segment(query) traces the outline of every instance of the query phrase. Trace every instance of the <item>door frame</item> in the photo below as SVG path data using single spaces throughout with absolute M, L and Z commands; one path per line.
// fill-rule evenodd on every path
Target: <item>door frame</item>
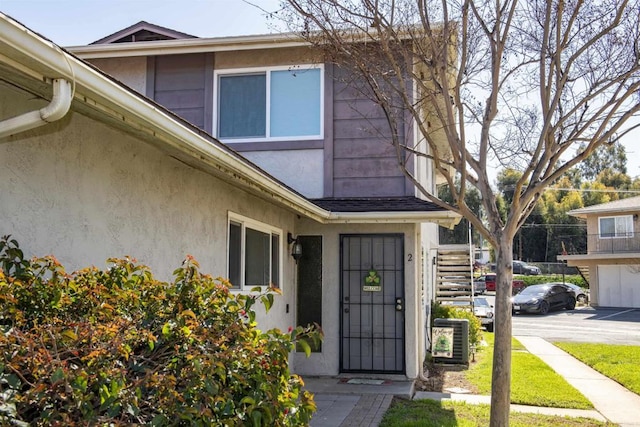
M 404 233 L 341 233 L 339 236 L 339 296 L 339 366 L 339 373 L 370 373 L 393 374 L 406 374 L 406 353 L 407 349 L 406 318 L 406 294 L 405 283 L 406 277 L 405 254 L 405 237 Z M 344 354 L 344 304 L 343 295 L 345 283 L 344 282 L 344 267 L 343 256 L 345 248 L 344 244 L 345 238 L 354 238 L 352 237 L 361 238 L 399 238 L 399 250 L 400 268 L 401 276 L 399 289 L 396 285 L 396 290 L 401 290 L 402 294 L 401 296 L 403 305 L 400 329 L 402 331 L 401 344 L 402 348 L 401 355 L 401 368 L 398 370 L 371 370 L 345 369 L 343 360 Z

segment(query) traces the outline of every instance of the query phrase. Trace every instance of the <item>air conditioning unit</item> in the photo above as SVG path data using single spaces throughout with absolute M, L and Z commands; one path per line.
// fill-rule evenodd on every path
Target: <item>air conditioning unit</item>
M 444 347 L 438 348 L 439 345 L 444 346 L 444 341 L 440 343 L 437 342 L 439 334 L 432 333 L 433 340 L 432 345 L 432 354 L 437 355 L 447 355 L 444 357 L 434 357 L 435 363 L 456 364 L 469 364 L 469 321 L 465 319 L 436 318 L 434 321 L 434 330 L 437 328 L 449 328 L 453 330 L 453 337 L 451 351 L 443 351 Z

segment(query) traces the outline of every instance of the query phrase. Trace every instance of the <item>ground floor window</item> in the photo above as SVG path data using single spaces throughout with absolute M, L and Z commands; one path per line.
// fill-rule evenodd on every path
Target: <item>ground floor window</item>
M 234 214 L 230 214 L 228 230 L 228 277 L 234 289 L 249 289 L 256 286 L 269 286 L 280 287 L 281 265 L 282 231 L 269 225 Z

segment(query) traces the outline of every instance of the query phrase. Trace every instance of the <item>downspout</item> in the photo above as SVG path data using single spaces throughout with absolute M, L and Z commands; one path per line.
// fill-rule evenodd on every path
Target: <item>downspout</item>
M 39 110 L 29 112 L 0 122 L 0 138 L 2 138 L 28 130 L 56 121 L 64 117 L 69 110 L 73 96 L 72 93 L 71 85 L 67 80 L 61 79 L 53 79 L 53 96 L 50 103 L 45 107 Z

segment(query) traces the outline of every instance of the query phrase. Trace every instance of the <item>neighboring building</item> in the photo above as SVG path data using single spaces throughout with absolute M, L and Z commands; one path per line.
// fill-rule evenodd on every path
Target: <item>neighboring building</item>
M 64 50 L 0 13 L 0 234 L 12 234 L 30 255 L 55 254 L 70 270 L 91 265 L 103 267 L 108 257 L 129 255 L 150 266 L 160 278 L 167 279 L 188 252 L 196 258 L 205 272 L 230 278 L 237 292 L 248 292 L 252 286 L 275 283 L 282 291 L 269 315 L 259 314 L 259 326 L 285 328 L 314 321 L 322 325 L 326 337 L 321 348 L 308 359 L 295 353 L 291 369 L 303 375 L 334 375 L 344 372 L 403 374 L 412 379 L 419 375 L 428 345 L 426 308 L 434 295 L 433 262 L 438 249 L 437 225 L 453 226 L 460 217 L 424 200 L 397 166 L 395 155 L 382 136 L 371 134 L 367 124 L 379 120 L 371 103 L 341 83 L 338 69 L 320 61 L 306 44 L 278 35 L 216 39 L 201 39 L 142 22 L 91 45 Z M 434 191 L 437 177 L 428 163 L 408 162 L 425 187 Z M 295 261 L 290 255 L 294 242 L 302 244 L 302 257 Z M 371 274 L 381 279 L 373 285 L 364 279 Z
M 559 260 L 566 261 L 569 266 L 587 268 L 590 286 L 590 304 L 594 306 L 613 307 L 627 307 L 640 308 L 640 223 L 639 219 L 640 209 L 640 196 L 639 196 L 569 211 L 570 215 L 587 220 L 587 254 L 571 254 L 558 256 Z

